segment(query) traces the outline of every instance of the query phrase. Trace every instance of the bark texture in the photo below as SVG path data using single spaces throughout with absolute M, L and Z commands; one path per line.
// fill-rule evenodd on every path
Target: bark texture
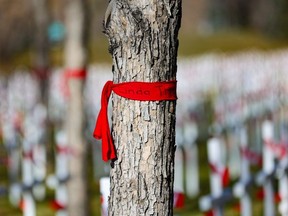
M 113 105 L 112 133 L 117 152 L 118 159 L 112 163 L 111 176 L 111 194 L 109 200 L 109 215 L 118 216 L 141 215 L 173 215 L 173 191 L 174 169 L 175 137 L 175 111 L 176 105 L 175 101 L 148 102 L 132 101 L 113 94 L 112 107 Z M 144 81 L 149 82 L 175 80 L 177 67 L 178 33 L 181 17 L 181 0 L 126 0 L 116 1 L 112 8 L 111 15 L 106 23 L 105 30 L 109 40 L 110 46 L 109 50 L 113 58 L 113 78 L 115 84 L 128 81 Z
M 83 131 L 84 116 L 83 112 L 83 89 L 84 79 L 70 78 L 69 81 L 69 99 L 67 117 L 67 123 L 68 143 L 71 148 L 73 153 L 69 159 L 69 170 L 70 178 L 67 184 L 68 188 L 68 212 L 69 216 L 87 216 L 87 188 L 86 165 L 87 146 L 84 142 Z M 86 50 L 84 42 L 85 22 L 84 0 L 67 0 L 65 10 L 66 37 L 65 46 L 65 66 L 66 70 L 77 70 L 85 68 L 86 60 Z

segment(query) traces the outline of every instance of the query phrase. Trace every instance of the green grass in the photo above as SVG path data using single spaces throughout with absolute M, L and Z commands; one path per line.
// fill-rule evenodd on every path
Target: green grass
M 180 31 L 179 38 L 179 57 L 183 57 L 201 55 L 205 53 L 217 52 L 222 53 L 233 53 L 246 50 L 270 50 L 284 48 L 288 48 L 288 40 L 284 41 L 282 40 L 272 39 L 251 31 L 229 30 L 206 35 L 192 34 L 193 33 L 185 34 Z M 88 50 L 89 62 L 98 63 L 107 63 L 111 64 L 111 56 L 108 52 L 108 41 L 104 34 L 101 34 L 88 45 Z M 29 50 L 24 52 L 19 53 L 8 59 L 0 60 L 0 73 L 6 72 L 9 73 L 18 67 L 31 67 L 32 58 L 33 54 Z M 51 65 L 63 65 L 63 47 L 59 45 L 51 48 L 50 53 L 50 59 Z
M 241 51 L 252 50 L 268 50 L 279 49 L 284 47 L 288 48 L 288 41 L 278 40 L 265 37 L 263 35 L 252 32 L 242 31 L 236 30 L 238 31 L 225 31 L 207 35 L 196 35 L 198 34 L 191 35 L 187 35 L 179 34 L 179 56 L 191 56 L 200 55 L 204 53 L 210 52 L 227 53 L 233 53 Z

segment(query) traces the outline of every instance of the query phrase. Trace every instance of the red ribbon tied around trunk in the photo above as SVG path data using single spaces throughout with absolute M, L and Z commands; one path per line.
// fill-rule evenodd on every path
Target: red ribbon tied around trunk
M 97 139 L 102 139 L 102 159 L 105 161 L 112 160 L 117 158 L 116 152 L 110 130 L 108 118 L 107 114 L 108 106 L 109 99 L 112 91 L 120 96 L 131 100 L 148 101 L 177 100 L 176 91 L 176 81 L 156 82 L 127 82 L 115 84 L 111 81 L 107 81 L 102 91 L 101 102 L 101 108 L 97 120 L 93 135 Z

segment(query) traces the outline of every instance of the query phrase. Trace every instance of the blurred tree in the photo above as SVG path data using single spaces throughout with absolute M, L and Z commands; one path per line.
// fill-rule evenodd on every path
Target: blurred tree
M 252 6 L 254 1 L 244 0 L 209 0 L 208 14 L 210 22 L 212 26 L 215 30 L 226 28 L 240 28 L 238 27 L 244 28 L 248 28 L 251 23 L 251 14 Z
M 109 202 L 109 215 L 161 215 L 165 216 L 173 215 L 173 193 L 175 138 L 175 101 L 145 102 L 130 100 L 114 95 L 113 100 L 112 134 L 117 152 L 117 159 L 112 161 L 111 178 L 111 192 Z M 113 83 L 120 83 L 130 81 L 137 81 L 152 82 L 172 80 L 176 80 L 178 40 L 178 32 L 180 27 L 181 11 L 181 0 L 160 0 L 156 1 L 146 0 L 139 1 L 133 0 L 111 1 L 106 14 L 105 31 L 108 37 L 110 45 L 109 49 L 113 59 Z
M 33 28 L 33 18 L 29 19 L 33 13 L 31 4 L 31 0 L 0 0 L 0 58 L 4 61 L 16 55 L 14 54 L 18 53 L 24 49 L 26 49 L 30 46 L 32 37 L 34 33 Z
M 223 3 L 223 0 L 208 0 L 209 2 L 207 8 L 208 6 L 208 21 L 212 27 L 213 30 L 217 30 L 224 27 L 227 27 L 228 18 L 227 9 L 225 6 L 225 3 Z
M 278 7 L 278 11 L 275 13 L 278 14 L 277 21 L 277 26 L 276 28 L 278 29 L 277 34 L 279 37 L 286 38 L 287 40 L 288 36 L 288 1 L 286 0 L 278 0 L 277 3 Z
M 228 22 L 233 27 L 238 27 L 245 28 L 249 27 L 249 26 L 251 22 L 251 5 L 253 4 L 253 0 L 227 0 L 227 6 L 228 15 L 230 19 Z
M 275 1 L 267 0 L 255 0 L 253 6 L 254 9 L 252 13 L 252 19 L 251 23 L 250 23 L 253 28 L 259 31 L 267 34 L 267 33 L 271 35 L 271 33 L 276 26 L 275 27 L 276 16 L 276 12 L 277 8 L 275 6 Z
M 49 21 L 48 9 L 46 0 L 32 0 L 33 5 L 34 9 L 34 14 L 36 27 L 34 33 L 34 46 L 33 65 L 35 72 L 38 77 L 40 82 L 41 94 L 42 102 L 47 105 L 48 95 L 47 91 L 48 89 L 48 79 L 49 57 L 49 45 L 47 32 Z
M 67 126 L 68 143 L 74 153 L 70 158 L 69 163 L 69 173 L 71 177 L 67 183 L 68 189 L 68 212 L 69 216 L 86 216 L 88 213 L 88 205 L 87 186 L 86 165 L 87 145 L 85 144 L 83 134 L 84 134 L 83 127 L 84 120 L 83 99 L 83 87 L 85 78 L 86 60 L 86 55 L 87 51 L 86 46 L 87 26 L 87 1 L 83 0 L 66 0 L 64 10 L 66 31 L 66 35 L 64 47 L 64 57 L 66 72 L 65 72 L 69 87 L 69 96 L 66 128 Z
M 254 29 L 273 37 L 278 37 L 287 38 L 288 34 L 288 0 L 273 0 L 275 1 L 267 0 L 208 0 L 208 17 L 210 23 L 214 30 L 234 28 Z
M 286 39 L 288 36 L 288 1 L 286 0 L 273 0 L 275 1 L 267 0 L 256 0 L 252 1 L 254 2 L 252 6 L 253 10 L 252 13 L 252 17 L 250 25 L 253 28 L 272 37 L 277 38 L 282 38 Z

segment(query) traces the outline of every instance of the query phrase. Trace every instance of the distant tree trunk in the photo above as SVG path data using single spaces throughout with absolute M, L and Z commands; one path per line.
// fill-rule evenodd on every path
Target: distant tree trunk
M 112 133 L 117 153 L 118 159 L 112 163 L 111 178 L 111 193 L 109 201 L 109 215 L 119 216 L 138 215 L 173 215 L 173 193 L 175 142 L 175 111 L 176 101 L 146 102 L 128 100 L 113 94 L 113 104 Z M 109 39 L 111 53 L 113 58 L 113 83 L 120 83 L 130 81 L 141 81 L 150 82 L 176 80 L 178 40 L 178 31 L 180 27 L 181 13 L 181 0 L 143 0 L 139 1 L 133 0 L 115 0 L 115 4 L 112 8 L 111 16 L 106 23 L 106 33 Z
M 227 12 L 228 13 L 227 9 L 226 4 L 228 0 L 225 0 L 225 3 L 223 3 L 223 0 L 208 0 L 208 18 L 209 22 L 212 27 L 213 30 L 216 31 L 220 29 L 222 29 L 228 26 L 229 20 L 228 16 Z
M 251 13 L 252 5 L 254 4 L 255 0 L 247 1 L 249 0 L 209 0 L 209 9 L 208 7 L 209 20 L 215 31 L 227 28 L 235 27 L 239 27 L 243 28 L 248 27 L 251 23 Z
M 271 25 L 273 29 L 274 28 L 275 22 L 275 11 L 276 13 L 275 3 L 274 1 L 264 0 L 255 0 L 253 3 L 253 8 L 255 8 L 252 12 L 252 24 L 251 22 L 252 27 L 265 33 L 270 32 L 271 30 Z M 264 18 L 263 15 L 263 14 L 265 14 Z
M 47 105 L 47 96 L 48 78 L 49 56 L 49 43 L 47 33 L 47 29 L 49 22 L 49 15 L 47 7 L 47 1 L 45 0 L 32 0 L 34 12 L 35 22 L 36 27 L 35 30 L 34 48 L 33 65 L 35 72 L 38 77 L 40 81 L 41 97 L 43 103 Z
M 65 7 L 65 19 L 66 33 L 65 48 L 64 52 L 65 56 L 65 66 L 69 87 L 68 111 L 67 114 L 67 126 L 68 143 L 72 150 L 72 154 L 69 160 L 69 170 L 70 178 L 67 184 L 68 188 L 68 212 L 69 216 L 86 216 L 88 207 L 87 188 L 86 165 L 87 144 L 84 142 L 83 131 L 84 118 L 83 101 L 83 93 L 84 77 L 71 76 L 72 73 L 76 74 L 85 69 L 86 65 L 86 50 L 84 42 L 85 30 L 86 23 L 85 4 L 85 0 L 67 0 Z

